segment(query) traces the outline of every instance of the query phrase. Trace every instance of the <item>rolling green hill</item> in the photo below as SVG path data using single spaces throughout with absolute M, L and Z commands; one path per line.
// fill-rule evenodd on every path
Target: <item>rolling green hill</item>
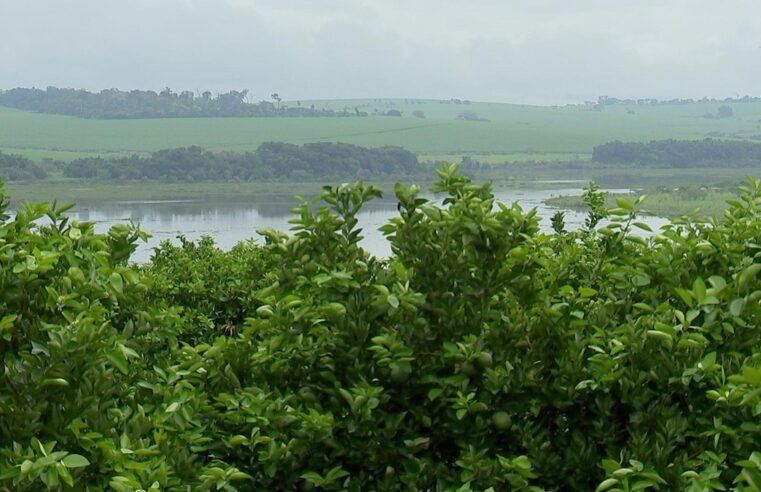
M 183 146 L 198 145 L 214 151 L 229 150 L 253 150 L 264 141 L 280 141 L 297 144 L 321 141 L 335 141 L 367 146 L 398 145 L 417 153 L 423 159 L 455 159 L 464 154 L 470 154 L 489 162 L 586 158 L 594 146 L 612 140 L 643 141 L 662 138 L 702 138 L 708 136 L 721 136 L 734 138 L 761 138 L 761 102 L 731 103 L 734 113 L 733 117 L 707 119 L 702 115 L 716 112 L 720 103 L 695 103 L 679 105 L 633 106 L 622 105 L 608 106 L 599 111 L 589 106 L 546 107 L 490 103 L 455 104 L 450 101 L 387 99 L 300 101 L 302 106 L 331 109 L 357 108 L 371 115 L 367 117 L 330 118 L 202 118 L 127 120 L 93 120 L 0 108 L 0 150 L 16 152 L 37 160 L 47 157 L 66 160 L 89 155 L 139 153 Z M 463 121 L 456 118 L 465 111 L 488 121 Z M 381 116 L 388 111 L 399 111 L 402 116 Z M 413 111 L 423 111 L 424 118 L 414 116 Z

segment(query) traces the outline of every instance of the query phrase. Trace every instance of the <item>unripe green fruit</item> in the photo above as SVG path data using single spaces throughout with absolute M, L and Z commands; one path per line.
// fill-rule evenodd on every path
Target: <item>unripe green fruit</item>
M 264 305 L 259 307 L 256 311 L 259 316 L 264 317 L 269 317 L 273 315 L 274 313 L 270 305 Z
M 495 412 L 492 416 L 492 423 L 494 427 L 500 430 L 506 430 L 510 428 L 511 424 L 511 418 L 509 414 L 503 411 L 498 411 L 500 412 Z
M 477 371 L 473 363 L 469 361 L 467 361 L 462 364 L 461 368 L 461 372 L 467 376 L 471 377 L 472 376 L 476 375 Z
M 491 367 L 493 362 L 493 359 L 491 354 L 487 352 L 480 352 L 476 359 L 476 363 L 479 368 L 484 369 Z
M 300 490 L 306 492 L 315 490 L 315 486 L 310 482 L 305 480 L 301 483 Z
M 304 402 L 307 403 L 314 403 L 318 400 L 317 399 L 316 395 L 310 390 L 308 389 L 304 389 L 299 391 L 299 395 Z
M 391 369 L 391 377 L 392 381 L 396 383 L 400 383 L 404 382 L 408 379 L 409 375 L 409 371 L 408 370 L 398 366 L 396 366 Z

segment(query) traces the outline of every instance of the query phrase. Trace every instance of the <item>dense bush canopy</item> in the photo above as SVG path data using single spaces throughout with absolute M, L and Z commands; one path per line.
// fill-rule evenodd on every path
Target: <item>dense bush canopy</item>
M 360 184 L 326 187 L 318 207 L 303 201 L 296 210 L 291 235 L 264 229 L 265 244 L 242 243 L 228 253 L 218 250 L 210 239 L 159 247 L 151 263 L 140 267 L 127 264 L 141 232 L 125 224 L 95 235 L 92 223 L 70 222 L 58 204 L 29 206 L 0 223 L 0 487 L 6 490 L 73 489 L 82 490 L 545 490 L 757 490 L 761 484 L 761 277 L 761 187 L 752 181 L 723 217 L 704 222 L 676 221 L 648 240 L 631 234 L 639 201 L 620 200 L 609 225 L 600 226 L 602 199 L 593 187 L 586 196 L 593 209 L 583 230 L 564 233 L 561 216 L 554 218 L 555 234 L 540 234 L 535 212 L 495 202 L 489 185 L 475 185 L 451 168 L 442 169 L 434 191 L 444 194 L 442 206 L 419 197 L 419 187 L 396 186 L 400 214 L 383 228 L 394 251 L 388 259 L 371 258 L 359 245 L 356 212 L 380 191 Z
M 146 157 L 136 156 L 117 158 L 87 158 L 74 160 L 64 168 L 65 177 L 104 180 L 132 180 L 143 179 L 167 181 L 262 180 L 288 179 L 302 181 L 333 179 L 353 179 L 365 177 L 385 178 L 420 174 L 420 168 L 416 156 L 407 150 L 395 147 L 369 148 L 340 143 L 311 143 L 300 146 L 275 142 L 262 144 L 255 152 L 238 153 L 228 152 L 215 153 L 196 147 L 161 150 Z
M 28 181 L 47 178 L 47 172 L 41 167 L 25 157 L 19 155 L 0 152 L 0 177 L 7 181 Z
M 300 104 L 294 107 L 282 106 L 278 95 L 277 104 L 267 101 L 255 103 L 247 101 L 248 90 L 232 91 L 214 96 L 209 92 L 198 95 L 190 91 L 176 93 L 167 88 L 160 92 L 136 90 L 128 91 L 109 89 L 95 93 L 79 89 L 49 87 L 45 90 L 33 88 L 16 88 L 0 92 L 0 105 L 18 109 L 43 113 L 68 115 L 85 118 L 108 119 L 169 118 L 194 117 L 242 117 L 305 116 L 315 117 L 358 116 L 362 114 L 357 111 L 339 111 L 301 107 Z
M 608 164 L 640 164 L 670 167 L 720 167 L 761 166 L 761 143 L 712 139 L 696 140 L 678 140 L 671 139 L 653 141 L 646 143 L 613 141 L 593 148 L 593 159 L 598 162 Z

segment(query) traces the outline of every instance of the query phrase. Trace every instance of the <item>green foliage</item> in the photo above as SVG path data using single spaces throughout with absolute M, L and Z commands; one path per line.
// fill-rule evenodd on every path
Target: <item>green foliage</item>
M 702 140 L 676 140 L 672 139 L 653 141 L 646 143 L 613 141 L 594 147 L 592 156 L 595 161 L 608 164 L 629 165 L 653 165 L 673 167 L 731 167 L 758 166 L 761 161 L 761 143 L 744 141 L 728 140 L 720 140 L 707 138 Z
M 305 181 L 335 177 L 341 178 L 363 176 L 394 177 L 418 174 L 421 169 L 414 154 L 401 148 L 364 148 L 346 144 L 332 143 L 312 143 L 301 146 L 271 142 L 262 144 L 255 152 L 241 153 L 226 152 L 215 153 L 196 147 L 160 150 L 147 157 L 134 156 L 109 158 L 93 157 L 74 160 L 64 168 L 64 176 L 74 178 L 109 180 L 204 181 L 223 180 L 227 181 L 287 179 Z
M 5 180 L 10 181 L 32 181 L 45 178 L 48 173 L 42 168 L 28 159 L 19 155 L 13 154 L 6 154 L 0 151 L 0 177 Z
M 585 220 L 585 227 L 587 231 L 593 230 L 599 222 L 607 217 L 608 213 L 605 207 L 605 193 L 600 191 L 599 192 L 599 187 L 596 183 L 590 182 L 588 186 L 584 191 L 582 195 L 582 201 L 589 207 L 588 214 Z
M 632 234 L 642 199 L 619 199 L 615 209 L 602 210 L 595 185 L 586 193 L 598 216 L 608 215 L 608 223 L 550 235 L 540 233 L 535 212 L 495 202 L 490 186 L 471 183 L 452 166 L 440 169 L 436 203 L 419 197 L 419 186 L 396 186 L 400 215 L 382 228 L 394 253 L 387 259 L 375 259 L 362 249 L 356 215 L 364 203 L 380 195 L 379 189 L 359 183 L 327 187 L 312 201 L 300 200 L 290 234 L 263 229 L 265 244 L 243 243 L 226 253 L 210 239 L 158 247 L 150 264 L 138 268 L 126 262 L 142 232 L 120 225 L 104 235 L 94 234 L 90 223 L 70 223 L 59 205 L 30 205 L 0 222 L 0 490 L 425 490 L 457 491 L 480 490 L 757 490 L 761 482 L 761 336 L 761 185 L 751 179 L 723 217 L 697 221 L 678 219 L 647 240 Z

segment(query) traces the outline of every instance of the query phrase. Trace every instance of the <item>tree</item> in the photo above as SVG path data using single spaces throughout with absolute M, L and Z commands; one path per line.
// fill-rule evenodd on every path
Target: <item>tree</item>
M 280 109 L 280 104 L 282 100 L 278 93 L 273 93 L 271 96 L 272 99 L 276 101 L 277 105 L 277 108 Z
M 723 118 L 728 118 L 733 116 L 733 110 L 730 106 L 724 105 L 719 107 L 717 113 L 718 117 Z

